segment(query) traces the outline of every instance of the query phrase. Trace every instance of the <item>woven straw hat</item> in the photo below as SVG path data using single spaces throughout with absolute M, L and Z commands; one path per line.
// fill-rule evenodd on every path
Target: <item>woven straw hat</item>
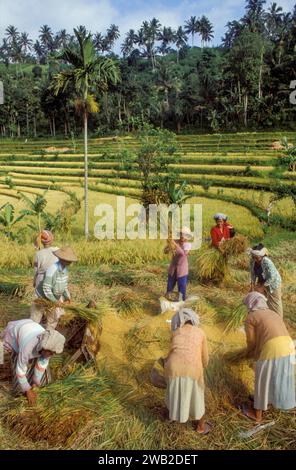
M 77 257 L 74 252 L 70 246 L 65 246 L 56 251 L 53 252 L 55 256 L 57 256 L 59 259 L 70 262 L 75 262 L 78 260 Z

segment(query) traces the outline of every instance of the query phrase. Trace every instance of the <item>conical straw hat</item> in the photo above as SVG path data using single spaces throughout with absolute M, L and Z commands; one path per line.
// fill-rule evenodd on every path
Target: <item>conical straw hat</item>
M 74 252 L 70 246 L 65 246 L 56 251 L 53 252 L 55 256 L 57 256 L 59 259 L 70 262 L 75 262 L 78 260 Z

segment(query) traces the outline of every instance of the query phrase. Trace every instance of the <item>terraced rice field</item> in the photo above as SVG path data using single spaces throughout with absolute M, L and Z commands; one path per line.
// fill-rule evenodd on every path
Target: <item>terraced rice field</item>
M 264 211 L 270 199 L 270 189 L 273 181 L 272 176 L 277 160 L 282 152 L 273 149 L 273 141 L 280 141 L 285 135 L 291 142 L 295 137 L 295 133 L 288 132 L 278 133 L 248 133 L 178 136 L 180 162 L 177 166 L 183 179 L 190 184 L 192 193 L 197 196 L 226 201 L 236 203 L 245 200 L 247 209 L 251 206 Z M 83 140 L 78 140 L 73 147 L 72 141 L 52 140 L 19 141 L 2 141 L 0 148 L 0 201 L 8 197 L 14 200 L 18 197 L 18 191 L 38 193 L 37 192 L 44 189 L 58 190 L 71 187 L 79 190 L 83 185 L 84 168 L 83 157 Z M 138 173 L 132 170 L 126 171 L 118 155 L 122 150 L 127 149 L 133 153 L 135 158 L 139 143 L 133 136 L 90 139 L 89 148 L 89 181 L 91 191 L 127 195 L 135 198 L 139 195 L 141 183 Z M 286 199 L 275 204 L 272 213 L 291 218 L 294 214 L 294 206 L 291 200 Z M 296 180 L 296 174 L 288 171 L 281 176 L 284 183 L 294 185 Z M 66 153 L 59 152 L 60 148 L 69 149 Z M 48 146 L 57 150 L 47 153 Z M 12 184 L 7 185 L 7 178 L 11 178 Z

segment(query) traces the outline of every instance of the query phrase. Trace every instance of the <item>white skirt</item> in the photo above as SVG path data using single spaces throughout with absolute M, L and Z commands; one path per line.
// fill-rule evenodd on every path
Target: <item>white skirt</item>
M 185 423 L 190 419 L 195 420 L 200 420 L 205 413 L 204 386 L 200 384 L 195 380 L 189 377 L 167 378 L 166 400 L 166 404 L 169 411 L 169 416 L 170 420 Z

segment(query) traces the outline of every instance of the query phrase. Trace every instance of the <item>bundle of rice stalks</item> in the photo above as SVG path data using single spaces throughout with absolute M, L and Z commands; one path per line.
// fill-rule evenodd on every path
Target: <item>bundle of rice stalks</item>
M 224 331 L 225 332 L 232 330 L 237 330 L 243 323 L 247 316 L 247 309 L 245 305 L 240 302 L 239 304 L 234 307 L 230 306 L 227 306 L 222 309 L 219 313 L 219 317 L 225 321 L 226 323 L 226 327 Z
M 69 446 L 75 437 L 82 432 L 84 427 L 92 421 L 97 424 L 119 413 L 121 409 L 120 400 L 126 396 L 126 392 L 116 392 L 116 398 L 113 391 L 114 384 L 108 376 L 102 373 L 98 375 L 93 369 L 84 369 L 80 368 L 67 377 L 38 390 L 37 406 L 33 408 L 28 407 L 25 399 L 21 397 L 10 402 L 9 407 L 2 415 L 5 423 L 21 436 L 37 441 L 45 440 L 52 446 Z
M 136 292 L 131 289 L 125 288 L 114 289 L 111 293 L 111 300 L 112 306 L 116 308 L 117 312 L 124 317 L 131 316 L 137 316 L 143 312 L 143 307 L 146 300 L 143 295 Z
M 95 309 L 93 308 L 83 307 L 79 305 L 69 304 L 62 304 L 60 305 L 66 312 L 74 316 L 78 316 L 84 319 L 90 323 L 96 323 L 101 319 L 104 314 L 109 313 L 114 313 L 114 310 L 110 304 L 109 299 L 101 299 L 99 304 L 98 302 Z M 56 309 L 56 305 L 54 303 L 44 299 L 39 298 L 35 300 L 35 304 L 45 307 L 45 316 L 52 312 L 52 310 Z M 67 317 L 67 321 L 71 319 L 70 315 Z
M 227 261 L 220 251 L 214 248 L 207 248 L 202 250 L 198 253 L 196 258 L 197 266 L 197 272 L 199 279 L 205 282 L 209 281 L 218 282 L 222 282 L 229 272 Z
M 228 240 L 226 240 L 220 245 L 220 249 L 224 257 L 228 259 L 229 257 L 233 256 L 237 256 L 243 253 L 245 253 L 249 245 L 248 240 L 245 236 L 239 234 Z
M 0 293 L 12 297 L 24 297 L 29 291 L 31 286 L 29 285 L 33 282 L 31 280 L 25 279 L 21 276 L 15 276 L 9 275 L 11 276 L 1 274 L 0 279 Z

